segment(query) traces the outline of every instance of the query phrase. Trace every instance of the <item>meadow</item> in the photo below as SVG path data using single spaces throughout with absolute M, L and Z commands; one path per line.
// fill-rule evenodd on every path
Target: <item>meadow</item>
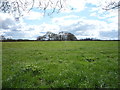
M 119 84 L 118 75 L 118 41 L 31 41 L 25 42 L 3 42 L 2 45 L 2 87 L 5 88 L 118 88 L 118 82 Z

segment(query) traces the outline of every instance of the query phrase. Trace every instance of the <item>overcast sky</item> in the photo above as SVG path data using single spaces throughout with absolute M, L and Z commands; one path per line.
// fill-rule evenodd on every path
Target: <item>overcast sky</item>
M 79 39 L 88 38 L 107 39 L 109 40 L 114 39 L 118 39 L 118 11 L 116 10 L 105 11 L 101 8 L 103 7 L 98 7 L 99 5 L 103 3 L 103 2 L 101 3 L 96 0 L 71 0 L 68 2 L 69 6 L 73 8 L 72 10 L 68 9 L 65 10 L 60 13 L 55 13 L 50 16 L 45 15 L 44 17 L 42 12 L 37 9 L 33 9 L 28 13 L 25 14 L 24 17 L 20 18 L 19 23 L 18 21 L 16 22 L 12 16 L 12 15 L 5 14 L 0 12 L 0 35 L 4 35 L 5 37 L 17 39 L 35 39 L 39 36 L 43 35 L 48 31 L 50 31 L 54 33 L 57 33 L 61 31 L 66 31 L 72 33 Z M 103 0 L 99 0 L 101 1 Z

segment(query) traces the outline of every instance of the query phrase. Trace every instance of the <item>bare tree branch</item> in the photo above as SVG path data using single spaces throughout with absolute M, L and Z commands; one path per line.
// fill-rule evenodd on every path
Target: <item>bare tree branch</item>
M 45 13 L 43 14 L 48 13 L 48 15 L 50 15 L 54 13 L 55 12 L 59 12 L 63 7 L 64 9 L 64 5 L 63 5 L 65 2 L 65 0 L 0 0 L 0 12 L 6 13 L 10 13 L 17 16 L 18 14 L 19 17 L 23 16 L 24 12 L 30 12 L 32 9 L 37 7 L 38 8 L 42 11 L 44 12 Z M 45 12 L 47 11 L 48 8 L 49 10 L 49 12 Z M 51 13 L 50 11 L 51 9 Z
M 118 9 L 120 8 L 120 0 L 118 1 L 114 1 L 107 4 L 103 9 L 103 10 L 107 10 Z
M 28 12 L 33 9 L 34 4 L 34 0 L 32 0 L 32 5 Z

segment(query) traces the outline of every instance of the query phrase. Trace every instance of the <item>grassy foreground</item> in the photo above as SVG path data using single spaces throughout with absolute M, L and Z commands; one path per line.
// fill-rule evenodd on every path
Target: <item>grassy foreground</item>
M 117 88 L 118 86 L 118 42 L 116 41 L 60 41 L 40 42 L 35 41 L 31 42 L 4 42 L 2 43 L 3 47 L 2 46 L 3 51 L 2 62 L 2 70 L 3 88 L 68 88 L 66 87 L 75 88 Z

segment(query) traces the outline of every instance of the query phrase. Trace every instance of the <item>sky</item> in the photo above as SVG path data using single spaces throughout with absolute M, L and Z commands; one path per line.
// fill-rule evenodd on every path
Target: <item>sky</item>
M 24 39 L 37 40 L 35 39 L 39 36 L 45 35 L 44 34 L 49 31 L 57 34 L 58 33 L 62 31 L 69 32 L 73 34 L 77 37 L 77 39 L 91 38 L 107 40 L 117 40 L 118 38 L 118 10 L 112 10 L 106 11 L 102 9 L 105 5 L 106 5 L 105 0 L 70 0 L 65 4 L 67 5 L 66 8 L 59 13 L 54 13 L 51 15 L 43 15 L 43 11 L 40 10 L 36 8 L 33 8 L 28 14 L 28 12 L 24 14 L 25 15 L 18 20 L 20 21 L 16 21 L 12 14 L 11 15 L 0 12 L 0 35 L 4 35 L 7 38 L 20 39 Z M 52 10 L 50 9 L 46 11 L 50 12 Z

